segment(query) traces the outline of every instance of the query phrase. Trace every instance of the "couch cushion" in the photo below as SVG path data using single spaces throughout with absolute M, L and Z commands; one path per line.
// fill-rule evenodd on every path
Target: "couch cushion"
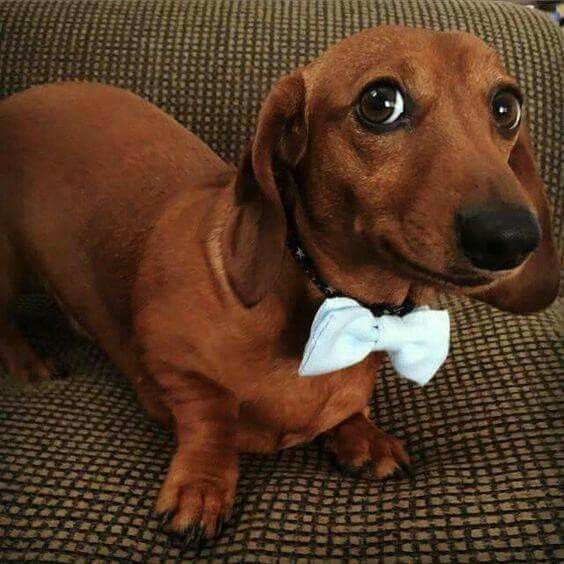
M 215 545 L 202 548 L 199 558 L 268 562 L 294 558 L 422 561 L 557 561 L 560 544 L 557 511 L 563 507 L 558 485 L 559 445 L 561 441 L 559 320 L 557 308 L 523 319 L 462 301 L 449 300 L 453 321 L 453 350 L 450 360 L 428 387 L 421 389 L 399 380 L 387 366 L 374 394 L 373 415 L 382 427 L 406 439 L 414 461 L 414 477 L 380 482 L 341 476 L 314 445 L 294 448 L 270 457 L 244 456 L 235 516 Z M 341 37 L 377 23 L 405 23 L 439 29 L 455 28 L 473 31 L 498 48 L 510 70 L 518 76 L 529 98 L 528 108 L 541 168 L 557 212 L 556 229 L 561 234 L 562 207 L 560 153 L 562 113 L 561 47 L 558 29 L 537 12 L 495 2 L 410 0 L 208 1 L 9 1 L 0 2 L 0 95 L 5 95 L 37 83 L 66 79 L 97 80 L 129 88 L 169 111 L 229 160 L 235 160 L 250 134 L 261 99 L 276 77 L 311 59 Z M 137 561 L 195 558 L 196 552 L 179 550 L 159 528 L 151 509 L 173 448 L 172 437 L 149 422 L 136 404 L 131 389 L 97 348 L 66 332 L 47 303 L 39 298 L 22 302 L 23 320 L 37 346 L 58 356 L 70 368 L 70 377 L 28 393 L 5 386 L 0 390 L 0 560 L 41 560 L 59 561 L 123 559 Z

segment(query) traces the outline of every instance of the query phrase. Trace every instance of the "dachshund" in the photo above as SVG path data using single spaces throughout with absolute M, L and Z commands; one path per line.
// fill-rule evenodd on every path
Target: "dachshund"
M 50 376 L 53 360 L 40 358 L 9 319 L 10 305 L 32 279 L 37 279 L 129 379 L 149 416 L 174 430 L 177 445 L 155 506 L 166 528 L 191 543 L 214 537 L 231 513 L 238 480 L 238 453 L 270 453 L 322 437 L 329 452 L 343 467 L 367 468 L 375 478 L 387 477 L 410 461 L 403 444 L 369 421 L 368 405 L 383 356 L 376 352 L 355 365 L 320 376 L 300 377 L 298 368 L 314 315 L 325 297 L 286 245 L 290 237 L 298 236 L 318 275 L 329 285 L 364 303 L 425 304 L 439 292 L 458 292 L 511 312 L 530 313 L 548 306 L 558 293 L 559 260 L 552 237 L 547 197 L 536 167 L 523 113 L 523 95 L 516 80 L 507 74 L 493 50 L 472 34 L 383 26 L 364 30 L 336 44 L 311 63 L 278 80 L 260 108 L 255 133 L 237 168 L 222 161 L 207 145 L 158 108 L 127 91 L 106 85 L 72 82 L 33 87 L 0 101 L 0 357 L 16 379 L 36 381 Z

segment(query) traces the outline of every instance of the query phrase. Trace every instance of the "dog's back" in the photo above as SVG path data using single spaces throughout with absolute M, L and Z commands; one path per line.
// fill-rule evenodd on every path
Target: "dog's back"
M 73 309 L 83 309 L 86 304 L 73 302 L 73 288 L 78 280 L 92 285 L 93 293 L 114 316 L 124 320 L 129 317 L 128 299 L 145 238 L 167 202 L 181 191 L 185 193 L 192 187 L 217 185 L 232 172 L 205 144 L 156 107 L 127 91 L 103 85 L 82 83 L 61 83 L 33 88 L 0 102 L 0 229 L 6 241 L 16 248 L 15 254 L 49 277 L 48 284 Z

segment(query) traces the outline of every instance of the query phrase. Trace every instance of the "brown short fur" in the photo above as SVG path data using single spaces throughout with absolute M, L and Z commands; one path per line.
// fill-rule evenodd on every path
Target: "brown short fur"
M 340 463 L 357 467 L 370 463 L 376 477 L 387 476 L 409 459 L 400 441 L 384 434 L 367 419 L 367 407 L 382 356 L 375 354 L 356 366 L 318 378 L 298 378 L 297 369 L 312 319 L 323 297 L 295 263 L 284 245 L 287 231 L 285 203 L 319 270 L 329 283 L 362 300 L 400 303 L 408 296 L 420 303 L 436 291 L 457 290 L 513 312 L 535 311 L 551 303 L 558 288 L 558 261 L 551 236 L 547 197 L 535 167 L 526 126 L 512 139 L 497 136 L 488 117 L 487 93 L 499 79 L 512 83 L 493 52 L 479 39 L 465 33 L 438 33 L 408 28 L 380 27 L 359 33 L 333 47 L 313 63 L 279 80 L 263 103 L 255 135 L 237 170 L 224 162 L 200 140 L 154 106 L 125 91 L 97 84 L 66 83 L 36 87 L 0 102 L 0 355 L 11 373 L 23 379 L 48 376 L 49 369 L 7 320 L 7 308 L 29 274 L 41 277 L 68 313 L 98 342 L 135 386 L 140 400 L 152 417 L 173 427 L 179 444 L 157 502 L 157 510 L 167 516 L 171 530 L 193 534 L 195 524 L 211 537 L 231 510 L 237 479 L 238 452 L 268 453 L 327 434 L 327 446 Z M 543 241 L 522 266 L 500 274 L 475 270 L 458 250 L 453 234 L 454 213 L 461 205 L 491 198 L 526 206 L 539 218 Z M 388 135 L 371 135 L 358 126 L 351 110 L 362 87 L 381 76 L 396 78 L 417 98 L 420 110 L 415 127 Z

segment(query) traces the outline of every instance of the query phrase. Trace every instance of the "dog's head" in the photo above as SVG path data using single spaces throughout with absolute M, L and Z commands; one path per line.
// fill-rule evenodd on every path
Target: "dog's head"
M 342 265 L 386 265 L 407 279 L 437 286 L 452 286 L 501 308 L 517 312 L 535 311 L 549 304 L 558 292 L 559 262 L 552 239 L 547 196 L 535 166 L 529 135 L 523 117 L 523 96 L 516 81 L 505 72 L 495 53 L 483 42 L 470 34 L 437 32 L 399 27 L 380 27 L 363 31 L 337 44 L 311 64 L 278 81 L 262 106 L 255 137 L 241 164 L 236 182 L 237 205 L 224 242 L 226 270 L 233 288 L 247 306 L 258 302 L 266 293 L 279 272 L 287 229 L 283 201 L 289 205 L 305 243 L 312 241 Z M 332 285 L 339 286 L 329 273 L 322 273 Z

